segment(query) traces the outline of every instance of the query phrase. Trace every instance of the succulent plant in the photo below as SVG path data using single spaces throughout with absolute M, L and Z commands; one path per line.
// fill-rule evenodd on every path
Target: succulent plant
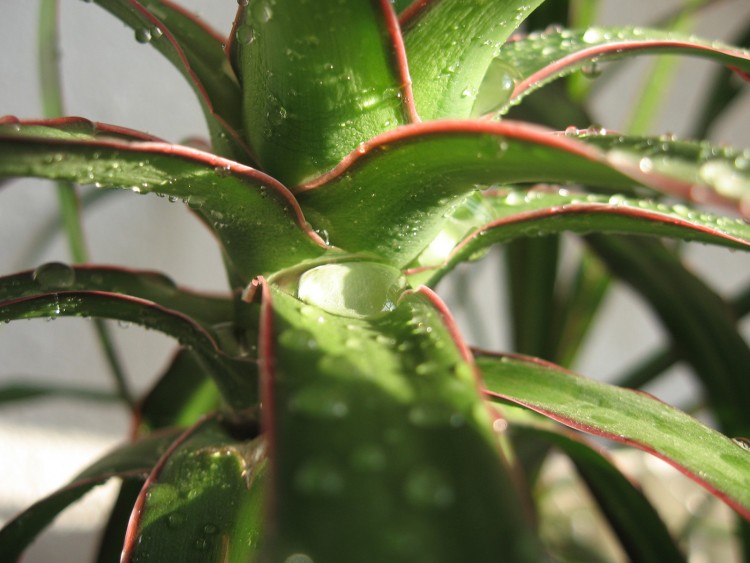
M 750 349 L 736 326 L 748 300 L 730 305 L 683 264 L 678 250 L 660 240 L 696 241 L 742 250 L 750 248 L 750 152 L 696 141 L 622 134 L 595 127 L 554 129 L 518 119 L 524 110 L 539 117 L 539 99 L 557 120 L 584 113 L 573 92 L 558 86 L 580 71 L 595 73 L 604 62 L 647 53 L 675 53 L 709 58 L 748 79 L 750 53 L 739 48 L 659 29 L 533 27 L 567 19 L 568 3 L 537 0 L 371 0 L 242 0 L 227 40 L 168 0 L 95 0 L 175 65 L 194 89 L 208 124 L 211 145 L 171 143 L 131 129 L 60 115 L 52 102 L 46 119 L 0 118 L 0 178 L 37 177 L 67 182 L 156 194 L 183 201 L 217 238 L 230 280 L 226 297 L 193 292 L 156 273 L 105 266 L 52 263 L 0 278 L 1 320 L 81 316 L 135 323 L 172 336 L 180 343 L 171 364 L 144 398 L 131 401 L 126 380 L 117 378 L 122 399 L 132 407 L 135 423 L 132 439 L 12 520 L 0 532 L 0 550 L 8 560 L 18 557 L 59 512 L 100 483 L 119 477 L 122 487 L 105 532 L 99 560 L 328 562 L 439 561 L 536 561 L 566 557 L 541 534 L 533 483 L 553 447 L 569 456 L 630 560 L 685 561 L 682 550 L 654 507 L 587 434 L 637 448 L 668 461 L 734 509 L 741 519 L 750 519 L 750 458 L 740 437 L 750 435 Z M 612 276 L 640 292 L 670 332 L 673 346 L 658 361 L 685 360 L 702 383 L 718 430 L 644 393 L 584 378 L 568 370 Z M 507 246 L 517 350 L 501 353 L 470 348 L 434 287 L 458 265 L 477 260 L 495 245 Z M 586 244 L 570 287 L 556 289 L 557 234 L 575 232 Z M 75 187 L 61 185 L 73 234 L 75 239 Z M 732 81 L 720 80 L 713 112 L 737 91 Z M 55 2 L 44 2 L 45 15 L 54 14 Z

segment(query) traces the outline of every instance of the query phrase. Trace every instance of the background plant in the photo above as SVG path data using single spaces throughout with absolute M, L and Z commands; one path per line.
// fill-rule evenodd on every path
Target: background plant
M 522 349 L 524 348 L 524 345 L 522 344 L 518 346 L 518 347 Z M 537 331 L 531 331 L 532 334 L 537 334 Z M 533 302 L 538 300 L 529 300 L 529 302 Z M 570 121 L 566 119 L 566 123 L 570 123 Z M 528 253 L 526 252 L 523 253 L 526 254 L 528 257 Z M 541 355 L 546 355 L 544 354 L 538 353 Z M 617 203 L 617 201 L 613 202 L 616 203 Z

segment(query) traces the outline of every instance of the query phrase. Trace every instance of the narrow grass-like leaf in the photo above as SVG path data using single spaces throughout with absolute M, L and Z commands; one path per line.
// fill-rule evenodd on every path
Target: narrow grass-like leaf
M 75 477 L 69 484 L 43 499 L 35 503 L 7 523 L 0 531 L 0 552 L 7 561 L 16 561 L 43 529 L 47 527 L 58 514 L 96 486 L 101 484 L 114 477 L 125 479 L 142 479 L 148 474 L 169 445 L 176 438 L 177 433 L 173 431 L 166 431 L 120 447 L 99 460 Z
M 675 255 L 657 241 L 591 235 L 586 240 L 616 277 L 632 286 L 650 305 L 666 329 L 682 357 L 691 364 L 707 392 L 714 412 L 723 430 L 733 436 L 750 436 L 750 414 L 747 408 L 747 398 L 750 394 L 750 379 L 747 374 L 750 367 L 750 348 L 738 330 L 736 319 L 727 303 L 698 277 L 687 269 Z
M 116 402 L 121 398 L 112 392 L 99 390 L 79 386 L 61 385 L 54 383 L 29 382 L 27 378 L 18 377 L 16 382 L 12 382 L 9 377 L 0 388 L 0 404 L 44 398 L 61 397 L 90 401 L 103 402 Z
M 325 245 L 306 223 L 293 197 L 284 186 L 269 176 L 239 163 L 184 146 L 155 142 L 124 142 L 101 138 L 91 139 L 91 133 L 75 133 L 53 122 L 51 128 L 40 124 L 31 124 L 29 132 L 24 124 L 10 123 L 0 126 L 0 177 L 29 176 L 68 180 L 110 187 L 128 188 L 139 193 L 155 192 L 185 201 L 189 206 L 199 211 L 221 240 L 234 268 L 247 281 L 259 273 L 272 272 L 322 254 Z M 71 140 L 73 134 L 84 135 L 83 140 Z
M 223 52 L 222 39 L 197 18 L 171 2 L 162 0 L 93 0 L 134 30 L 136 40 L 153 46 L 160 52 L 182 73 L 196 93 L 205 114 L 215 152 L 245 163 L 252 163 L 252 157 L 237 132 L 241 129 L 241 95 L 238 82 Z
M 592 27 L 586 30 L 562 30 L 553 28 L 541 33 L 536 33 L 505 43 L 497 53 L 497 64 L 505 68 L 514 84 L 510 97 L 504 92 L 498 92 L 498 114 L 504 114 L 511 104 L 519 103 L 524 96 L 552 81 L 578 70 L 585 70 L 590 73 L 600 72 L 596 66 L 608 61 L 644 54 L 682 54 L 706 58 L 746 72 L 750 71 L 750 52 L 714 41 L 699 40 L 693 37 L 672 32 L 643 28 L 606 28 Z
M 372 252 L 400 266 L 408 263 L 433 240 L 457 206 L 481 184 L 549 181 L 590 183 L 626 189 L 635 182 L 604 162 L 602 153 L 536 126 L 506 121 L 499 123 L 460 121 L 443 121 L 406 126 L 374 138 L 349 156 L 334 171 L 299 189 L 299 200 L 307 215 L 317 228 L 326 231 L 332 244 L 351 252 Z
M 186 427 L 196 423 L 203 415 L 217 410 L 222 404 L 221 396 L 215 384 L 201 362 L 200 357 L 194 352 L 183 348 L 176 353 L 168 367 L 157 383 L 138 404 L 138 414 L 139 430 L 153 430 L 166 427 Z
M 236 28 L 234 41 L 243 89 L 243 116 L 248 138 L 264 170 L 291 186 L 331 169 L 360 143 L 380 133 L 416 119 L 397 20 L 388 0 L 342 3 L 337 0 L 319 0 L 311 3 L 276 0 L 273 5 L 263 2 L 243 3 L 240 8 L 240 24 Z
M 73 291 L 64 291 L 43 294 L 11 300 L 0 301 L 0 321 L 39 318 L 53 319 L 62 316 L 78 316 L 114 319 L 139 325 L 157 330 L 175 338 L 181 343 L 194 349 L 199 355 L 206 369 L 211 375 L 228 403 L 238 409 L 253 407 L 257 398 L 256 366 L 251 362 L 229 357 L 219 350 L 213 336 L 197 323 L 188 317 L 145 300 L 114 293 Z
M 401 16 L 401 23 L 404 30 L 404 41 L 409 61 L 417 110 L 424 120 L 447 118 L 467 118 L 471 114 L 480 86 L 499 47 L 518 27 L 532 10 L 541 4 L 543 0 L 477 0 L 470 2 L 463 0 L 426 0 L 415 2 Z
M 270 559 L 282 561 L 296 552 L 326 562 L 425 561 L 490 561 L 502 554 L 512 561 L 539 561 L 509 476 L 491 435 L 488 415 L 478 398 L 473 370 L 466 346 L 455 340 L 447 313 L 427 290 L 405 294 L 394 310 L 366 318 L 334 315 L 265 286 L 260 345 L 263 383 L 264 422 L 268 436 L 272 475 L 271 536 L 275 542 Z
M 237 442 L 215 418 L 199 422 L 185 432 L 172 445 L 152 471 L 135 504 L 134 515 L 130 521 L 121 560 L 123 563 L 139 561 L 230 562 L 248 561 L 258 553 L 262 515 L 262 472 L 265 460 L 265 449 L 262 441 Z
M 4 301 L 39 295 L 55 291 L 97 291 L 121 294 L 147 300 L 190 317 L 206 327 L 231 321 L 234 315 L 234 307 L 230 298 L 216 295 L 203 294 L 178 287 L 169 277 L 158 272 L 103 266 L 71 266 L 61 263 L 53 262 L 40 266 L 32 271 L 22 272 L 0 278 L 0 300 Z
M 607 196 L 572 194 L 564 190 L 540 188 L 526 192 L 512 191 L 492 192 L 488 194 L 486 211 L 491 210 L 495 219 L 470 231 L 464 238 L 455 237 L 453 250 L 447 240 L 445 246 L 447 257 L 442 265 L 435 267 L 420 258 L 409 271 L 415 279 L 431 285 L 435 283 L 462 261 L 469 260 L 491 245 L 523 237 L 548 235 L 568 231 L 584 234 L 591 232 L 641 234 L 709 243 L 737 249 L 750 250 L 750 225 L 742 221 L 708 214 L 690 209 L 682 205 L 669 206 L 665 204 L 619 196 Z M 434 254 L 425 258 L 434 260 L 438 257 Z
M 571 460 L 605 516 L 631 561 L 658 563 L 668 562 L 682 563 L 686 561 L 660 516 L 641 491 L 601 452 L 570 432 L 557 431 L 537 425 L 531 425 L 520 428 L 514 425 L 518 440 L 541 440 L 557 447 Z
M 481 355 L 477 360 L 488 395 L 522 405 L 573 428 L 642 449 L 667 461 L 726 502 L 745 518 L 750 520 L 750 453 L 731 439 L 708 427 L 684 413 L 644 393 L 628 390 L 587 379 L 547 363 L 527 358 Z
M 96 563 L 120 563 L 120 558 L 128 524 L 134 506 L 145 480 L 145 476 L 142 480 L 132 479 L 123 481 L 118 494 L 99 542 Z

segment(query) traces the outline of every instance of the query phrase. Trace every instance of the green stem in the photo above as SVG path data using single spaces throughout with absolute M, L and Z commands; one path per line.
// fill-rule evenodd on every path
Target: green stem
M 40 8 L 39 30 L 39 63 L 43 110 L 44 115 L 49 118 L 61 117 L 64 113 L 61 79 L 59 70 L 58 31 L 58 0 L 42 0 Z M 84 263 L 89 261 L 81 217 L 79 196 L 75 186 L 67 182 L 58 182 L 57 187 L 60 211 L 73 261 L 77 263 Z M 124 371 L 120 362 L 107 326 L 100 320 L 95 320 L 94 325 L 102 350 L 110 367 L 119 394 L 122 400 L 132 409 L 135 403 L 133 396 L 128 387 Z

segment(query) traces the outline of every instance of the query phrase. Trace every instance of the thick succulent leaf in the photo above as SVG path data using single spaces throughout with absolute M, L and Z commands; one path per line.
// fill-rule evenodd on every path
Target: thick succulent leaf
M 198 353 L 207 371 L 211 374 L 227 402 L 235 408 L 241 409 L 253 406 L 257 398 L 256 365 L 249 361 L 230 357 L 218 349 L 215 339 L 207 330 L 186 316 L 145 300 L 114 293 L 71 291 L 62 291 L 0 301 L 0 321 L 37 318 L 53 319 L 62 316 L 74 316 L 108 318 L 136 324 L 162 332 L 175 338 L 182 344 L 189 347 Z
M 677 563 L 686 561 L 660 516 L 644 495 L 616 466 L 604 453 L 569 431 L 565 432 L 536 423 L 526 424 L 520 429 L 513 417 L 509 416 L 518 440 L 543 441 L 555 446 L 571 460 L 605 516 L 631 561 L 659 563 L 667 561 Z
M 262 272 L 272 272 L 322 254 L 325 244 L 307 225 L 292 195 L 274 179 L 247 166 L 188 147 L 156 142 L 121 142 L 96 135 L 98 127 L 87 133 L 73 132 L 53 121 L 50 127 L 37 124 L 29 126 L 19 123 L 0 124 L 0 177 L 17 176 L 33 176 L 87 183 L 109 187 L 128 188 L 138 193 L 154 192 L 183 200 L 192 208 L 198 210 L 220 239 L 237 272 L 247 280 Z M 71 139 L 70 135 L 81 135 L 81 139 Z
M 539 561 L 511 480 L 491 432 L 488 412 L 480 402 L 468 349 L 457 340 L 446 311 L 427 290 L 405 294 L 393 311 L 366 317 L 338 316 L 265 286 L 260 346 L 263 381 L 264 422 L 270 439 L 273 530 L 272 560 L 282 561 L 296 553 L 316 561 L 491 561 L 502 555 L 513 561 Z
M 166 370 L 157 383 L 145 396 L 138 406 L 138 415 L 139 429 L 150 431 L 166 427 L 186 427 L 195 424 L 203 415 L 217 410 L 222 404 L 221 396 L 215 384 L 201 362 L 200 358 L 195 352 L 183 348 L 177 352 Z
M 388 0 L 342 3 L 337 0 L 320 0 L 312 2 L 254 0 L 240 5 L 240 23 L 236 28 L 234 45 L 237 55 L 243 89 L 243 116 L 248 138 L 263 168 L 288 185 L 294 185 L 329 170 L 360 143 L 382 132 L 416 119 L 398 23 Z
M 683 265 L 675 255 L 657 241 L 590 235 L 586 241 L 616 277 L 632 286 L 648 303 L 666 329 L 682 357 L 689 362 L 701 380 L 708 394 L 712 409 L 723 430 L 735 436 L 750 436 L 750 413 L 747 408 L 747 398 L 750 394 L 750 379 L 747 374 L 750 367 L 750 348 L 738 329 L 737 320 L 726 301 Z
M 426 260 L 439 260 L 437 252 L 418 259 L 411 271 L 413 279 L 433 285 L 459 263 L 471 259 L 491 245 L 523 237 L 549 235 L 567 231 L 585 234 L 592 232 L 634 234 L 642 234 L 715 244 L 729 248 L 750 250 L 750 225 L 740 220 L 717 216 L 691 209 L 683 205 L 670 205 L 616 195 L 610 196 L 571 193 L 566 190 L 540 188 L 525 192 L 509 190 L 488 193 L 486 211 L 490 209 L 495 219 L 469 231 L 465 236 L 451 235 L 451 241 L 445 240 L 444 247 L 447 257 L 443 263 L 434 269 Z
M 34 270 L 0 277 L 0 301 L 10 300 L 39 295 L 56 291 L 99 291 L 122 294 L 146 300 L 188 316 L 206 327 L 231 321 L 234 315 L 234 306 L 230 298 L 215 295 L 203 294 L 178 287 L 170 278 L 163 274 L 155 271 L 133 270 L 117 267 L 82 265 L 72 266 L 57 262 L 52 262 L 40 266 Z
M 242 162 L 252 162 L 252 158 L 237 132 L 241 129 L 241 96 L 239 84 L 224 54 L 223 47 L 224 40 L 197 18 L 171 2 L 163 0 L 93 0 L 134 30 L 136 41 L 151 44 L 169 60 L 186 78 L 196 93 L 206 116 L 215 152 Z
M 745 72 L 750 72 L 750 52 L 718 42 L 700 40 L 690 36 L 661 30 L 641 28 L 606 28 L 592 27 L 586 30 L 569 30 L 553 28 L 508 42 L 498 50 L 494 72 L 506 73 L 507 79 L 513 86 L 497 92 L 496 105 L 499 114 L 505 113 L 510 105 L 517 103 L 527 94 L 551 81 L 579 70 L 596 73 L 600 70 L 595 66 L 608 61 L 644 54 L 681 54 L 707 58 Z
M 175 441 L 152 471 L 135 504 L 134 515 L 129 524 L 121 562 L 137 561 L 232 562 L 249 561 L 257 551 L 262 517 L 263 468 L 265 464 L 265 448 L 261 439 L 238 443 L 216 419 L 207 419 L 196 424 Z
M 487 394 L 491 397 L 504 399 L 529 408 L 573 428 L 642 449 L 667 461 L 726 502 L 745 518 L 750 518 L 750 453 L 737 443 L 686 414 L 644 393 L 620 388 L 584 378 L 552 365 L 537 360 L 514 357 L 499 357 L 484 355 L 476 359 L 482 373 Z
M 113 477 L 119 477 L 123 479 L 143 479 L 148 474 L 177 434 L 173 430 L 153 435 L 118 448 L 93 464 L 77 476 L 67 485 L 54 493 L 32 505 L 23 512 L 8 522 L 0 531 L 0 552 L 7 561 L 15 561 L 36 537 L 58 514 L 93 488 Z
M 629 136 L 584 130 L 575 136 L 586 143 L 607 151 L 609 161 L 623 169 L 628 169 L 633 177 L 661 176 L 675 180 L 671 191 L 673 195 L 698 202 L 719 205 L 739 211 L 746 219 L 750 219 L 750 149 L 741 150 L 728 147 L 715 146 L 706 142 L 682 141 L 667 137 L 660 138 Z
M 535 126 L 507 121 L 498 123 L 462 121 L 441 121 L 405 126 L 375 138 L 347 157 L 334 171 L 301 188 L 298 198 L 307 215 L 321 232 L 325 231 L 331 243 L 351 252 L 370 252 L 398 265 L 406 265 L 437 236 L 446 219 L 469 194 L 476 190 L 476 184 L 535 182 L 541 181 L 590 183 L 626 189 L 635 182 L 606 163 L 601 153 L 566 137 Z
M 463 0 L 428 0 L 413 3 L 401 16 L 405 44 L 409 62 L 417 111 L 424 120 L 447 118 L 467 118 L 471 113 L 481 85 L 498 49 L 534 8 L 541 4 L 543 0 L 477 0 L 470 2 Z

